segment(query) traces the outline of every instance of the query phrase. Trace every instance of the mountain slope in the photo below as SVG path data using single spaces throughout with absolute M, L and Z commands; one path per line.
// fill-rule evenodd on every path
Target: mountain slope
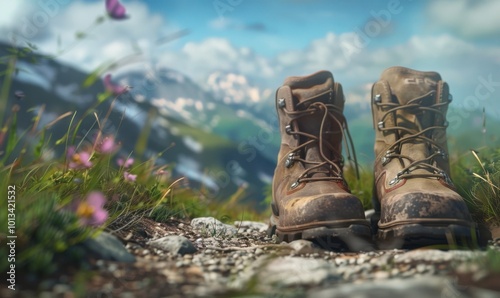
M 223 133 L 231 121 L 233 127 L 242 127 L 241 131 L 234 130 L 234 134 L 242 139 L 250 135 L 251 129 L 257 129 L 257 125 L 247 119 L 239 117 L 235 111 L 222 105 L 210 104 L 215 101 L 210 95 L 180 73 L 166 69 L 159 69 L 153 88 L 144 88 L 147 76 L 132 70 L 116 75 L 116 81 L 128 80 L 127 84 L 133 87 L 133 91 L 126 95 L 121 96 L 112 104 L 111 100 L 104 101 L 94 111 L 101 120 L 111 110 L 103 130 L 105 134 L 115 134 L 117 139 L 122 145 L 119 154 L 127 156 L 132 152 L 147 123 L 152 126 L 144 155 L 138 158 L 155 158 L 158 164 L 173 164 L 173 176 L 186 176 L 192 186 L 206 190 L 207 196 L 219 200 L 225 199 L 242 187 L 247 188 L 244 200 L 260 207 L 258 203 L 264 198 L 263 191 L 266 184 L 270 182 L 274 168 L 274 161 L 265 157 L 256 150 L 250 150 L 241 145 L 241 141 L 231 139 L 229 135 Z M 56 61 L 34 54 L 19 60 L 17 65 L 23 70 L 14 77 L 7 109 L 10 110 L 15 103 L 20 106 L 18 127 L 21 132 L 30 127 L 33 117 L 42 109 L 44 110 L 40 122 L 40 127 L 52 121 L 65 112 L 77 111 L 76 121 L 97 102 L 97 95 L 105 91 L 102 82 L 98 81 L 85 88 L 81 87 L 88 74 L 67 66 Z M 92 114 L 84 120 L 78 135 L 77 142 L 91 142 L 96 129 L 95 119 Z M 67 131 L 71 118 L 66 118 L 51 127 L 48 132 L 52 141 L 59 140 Z M 22 90 L 26 97 L 17 101 L 13 95 L 15 90 Z M 53 147 L 56 154 L 62 154 L 65 148 L 61 145 Z M 223 127 L 217 123 L 209 125 L 219 117 L 223 118 Z M 0 57 L 6 54 L 6 45 L 0 46 Z M 39 63 L 33 64 L 29 61 L 34 57 Z M 3 85 L 3 75 L 0 80 Z

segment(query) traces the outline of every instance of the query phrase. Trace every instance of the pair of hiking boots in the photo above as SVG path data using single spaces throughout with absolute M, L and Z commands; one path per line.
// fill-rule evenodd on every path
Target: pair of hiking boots
M 276 104 L 281 136 L 281 142 L 272 188 L 272 213 L 269 233 L 277 235 L 281 240 L 289 242 L 298 239 L 306 239 L 331 249 L 368 250 L 374 248 L 373 240 L 378 243 L 379 248 L 407 248 L 434 245 L 445 245 L 470 242 L 475 238 L 476 228 L 463 199 L 455 190 L 450 177 L 446 131 L 448 124 L 446 117 L 447 108 L 452 99 L 448 85 L 437 72 L 423 72 L 401 67 L 392 67 L 385 70 L 372 88 L 371 103 L 375 133 L 375 152 L 373 198 L 375 213 L 370 222 L 366 220 L 362 202 L 351 193 L 343 175 L 342 143 L 346 144 L 346 152 L 349 156 L 354 150 L 343 112 L 345 99 L 342 88 L 329 71 L 320 71 L 308 76 L 287 78 L 276 94 Z

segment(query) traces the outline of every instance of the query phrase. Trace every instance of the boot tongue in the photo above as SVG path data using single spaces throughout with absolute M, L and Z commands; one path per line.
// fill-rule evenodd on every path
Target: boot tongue
M 334 81 L 333 76 L 329 71 L 320 71 L 315 73 L 308 76 L 295 76 L 289 77 L 284 81 L 284 85 L 288 85 L 292 89 L 293 95 L 298 101 L 300 103 L 305 103 L 309 99 L 316 97 L 320 94 L 326 92 L 324 91 L 333 90 L 334 85 Z
M 295 101 L 295 105 L 294 109 L 297 111 L 305 111 L 314 103 L 321 102 L 325 104 L 334 104 L 334 80 L 332 74 L 327 71 L 320 71 L 311 75 L 302 77 L 290 77 L 285 80 L 284 85 L 289 85 L 292 90 L 293 97 Z M 299 130 L 302 132 L 314 135 L 318 135 L 320 129 L 322 118 L 318 112 L 313 115 L 302 117 L 299 121 Z M 331 127 L 326 127 L 326 130 L 330 130 Z M 343 101 L 341 107 L 343 110 Z
M 342 111 L 343 107 L 343 97 L 334 94 L 334 82 L 332 74 L 327 71 L 321 71 L 309 76 L 303 77 L 289 77 L 284 84 L 291 87 L 295 103 L 295 111 L 305 111 L 313 104 L 320 102 L 326 104 L 336 104 Z M 294 128 L 302 132 L 315 136 L 319 138 L 322 120 L 326 111 L 318 109 L 314 114 L 303 116 L 297 121 L 298 127 Z M 319 143 L 314 143 L 303 150 L 305 154 L 304 159 L 311 162 L 323 162 L 319 148 Z M 324 144 L 323 148 L 323 152 L 328 159 L 332 160 L 335 156 L 326 144 L 328 141 L 332 147 L 335 143 L 334 140 L 342 137 L 329 134 L 323 134 L 323 140 Z M 323 126 L 323 131 L 334 132 L 340 134 L 340 129 L 336 123 L 332 123 L 331 119 L 327 118 Z M 302 137 L 299 143 L 303 143 L 311 139 L 306 137 Z M 309 168 L 315 165 L 306 163 L 304 168 Z M 322 173 L 316 173 L 312 176 L 326 176 Z M 341 148 L 335 148 L 340 152 Z
M 434 102 L 434 98 L 431 96 L 420 98 L 432 91 L 436 91 L 438 82 L 442 79 L 437 72 L 423 72 L 401 67 L 394 67 L 388 69 L 382 73 L 381 79 L 388 82 L 393 96 L 392 101 L 403 106 L 410 104 L 417 104 L 421 106 L 431 106 Z M 397 126 L 408 128 L 409 131 L 399 130 L 398 133 L 400 138 L 415 134 L 428 127 L 433 125 L 433 114 L 414 108 L 397 110 L 395 122 Z M 416 138 L 404 143 L 401 147 L 401 154 L 409 157 L 414 160 L 421 160 L 425 158 L 429 155 L 429 151 L 428 144 L 419 138 Z M 405 160 L 405 167 L 411 161 Z M 431 137 L 429 133 L 426 137 Z M 414 173 L 420 172 L 420 169 Z
M 388 82 L 391 89 L 392 94 L 395 95 L 399 104 L 404 105 L 408 104 L 412 99 L 420 97 L 437 88 L 437 85 L 441 78 L 439 74 L 435 72 L 426 72 L 418 71 L 402 67 L 392 67 L 384 71 L 381 76 L 381 80 L 384 80 Z

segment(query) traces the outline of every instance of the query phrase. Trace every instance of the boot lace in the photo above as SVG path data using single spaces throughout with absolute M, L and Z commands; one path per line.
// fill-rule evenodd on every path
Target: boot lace
M 342 155 L 329 141 L 324 139 L 338 132 L 325 129 L 329 120 L 338 125 L 341 134 L 349 162 L 354 163 L 356 174 L 359 180 L 359 171 L 355 152 L 351 136 L 349 132 L 347 124 L 342 112 L 338 107 L 332 104 L 326 104 L 322 102 L 314 102 L 307 107 L 307 109 L 298 111 L 288 111 L 285 107 L 284 111 L 292 120 L 286 127 L 287 133 L 297 138 L 304 140 L 300 145 L 292 149 L 289 154 L 285 164 L 288 168 L 296 162 L 312 165 L 300 174 L 297 180 L 291 185 L 291 189 L 297 187 L 301 182 L 322 181 L 340 181 L 345 183 L 342 172 L 344 161 Z M 318 134 L 311 134 L 300 131 L 294 131 L 292 128 L 292 122 L 300 122 L 300 118 L 317 114 L 321 119 L 320 126 Z M 301 155 L 305 155 L 305 148 L 317 147 L 321 161 L 312 161 L 301 157 Z M 333 153 L 333 159 L 330 159 L 325 151 L 325 147 Z M 314 176 L 318 173 L 321 173 L 325 175 Z M 351 152 L 353 157 L 351 159 Z
M 446 150 L 440 147 L 432 137 L 435 130 L 446 130 L 448 123 L 444 113 L 441 109 L 450 103 L 446 101 L 427 106 L 423 106 L 418 103 L 423 99 L 429 97 L 433 98 L 435 94 L 433 90 L 422 96 L 412 99 L 405 105 L 401 105 L 397 103 L 387 103 L 377 102 L 374 104 L 383 109 L 387 109 L 381 118 L 378 123 L 378 130 L 384 131 L 394 132 L 397 139 L 394 143 L 390 145 L 382 159 L 382 165 L 385 165 L 395 158 L 399 160 L 402 168 L 397 174 L 388 184 L 393 185 L 397 183 L 402 179 L 407 178 L 441 178 L 451 185 L 451 180 L 446 172 L 435 165 L 434 159 L 440 157 L 444 159 L 447 158 Z M 410 110 L 413 114 L 414 112 L 431 113 L 442 116 L 443 122 L 441 125 L 430 125 L 417 132 L 406 127 L 395 125 L 391 127 L 384 127 L 385 120 L 388 116 L 402 110 Z M 414 143 L 415 141 L 427 143 L 429 155 L 424 158 L 417 160 L 401 153 L 402 145 L 406 143 Z M 427 173 L 412 173 L 418 169 L 423 169 Z M 403 132 L 408 134 L 402 137 L 398 136 Z

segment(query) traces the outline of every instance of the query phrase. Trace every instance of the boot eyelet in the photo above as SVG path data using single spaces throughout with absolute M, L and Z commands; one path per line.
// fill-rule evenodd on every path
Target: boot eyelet
M 296 181 L 292 183 L 290 187 L 291 189 L 295 189 L 296 188 L 299 186 L 299 182 L 297 181 Z
M 381 122 L 378 122 L 378 128 L 380 129 L 384 128 L 385 125 L 383 121 L 379 121 Z
M 391 159 L 387 156 L 384 156 L 382 159 L 382 165 L 385 166 L 390 160 Z
M 438 173 L 442 175 L 442 180 L 443 178 L 445 182 L 450 185 L 453 185 L 453 183 L 451 179 L 445 171 L 440 171 L 442 172 Z
M 294 161 L 293 158 L 295 157 L 294 153 L 290 153 L 288 156 L 288 157 L 285 163 L 285 167 L 288 168 L 292 167 L 294 165 Z
M 286 133 L 290 135 L 292 133 L 292 129 L 291 125 L 286 125 L 285 128 Z
M 397 177 L 393 179 L 389 182 L 390 187 L 391 186 L 392 186 L 398 183 L 399 183 L 400 179 Z
M 280 108 L 284 108 L 286 105 L 285 99 L 284 98 L 280 98 L 279 100 L 278 98 L 278 107 Z
M 446 159 L 447 157 L 447 156 L 446 152 L 445 152 L 440 149 L 439 148 L 436 152 L 436 154 L 441 156 L 441 158 Z
M 380 103 L 381 101 L 381 94 L 376 94 L 374 97 L 374 102 L 376 103 Z

